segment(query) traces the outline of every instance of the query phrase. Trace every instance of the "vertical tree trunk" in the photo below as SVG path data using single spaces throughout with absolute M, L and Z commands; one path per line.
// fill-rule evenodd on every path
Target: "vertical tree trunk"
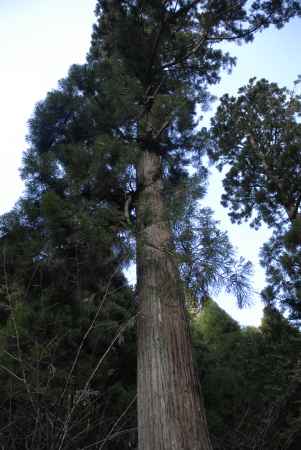
M 139 450 L 207 450 L 211 449 L 199 385 L 193 368 L 191 342 L 184 302 L 184 296 L 179 277 L 178 269 L 172 253 L 171 233 L 163 200 L 161 158 L 157 153 L 144 151 L 137 166 L 137 178 L 139 193 L 137 208 L 137 272 L 139 303 L 138 326 L 138 428 Z

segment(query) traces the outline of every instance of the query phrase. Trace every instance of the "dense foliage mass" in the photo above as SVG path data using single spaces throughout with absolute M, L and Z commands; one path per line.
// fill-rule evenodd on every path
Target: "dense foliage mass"
M 48 313 L 41 317 L 44 310 L 37 308 L 33 311 L 21 304 L 1 330 L 1 398 L 1 443 L 4 448 L 21 449 L 68 449 L 91 448 L 116 449 L 137 448 L 135 396 L 136 360 L 135 331 L 132 322 L 127 320 L 130 309 L 134 315 L 132 303 L 126 303 L 126 294 L 123 287 L 118 297 L 109 295 L 102 307 L 99 318 L 82 346 L 81 342 L 95 315 L 95 305 L 85 305 L 81 311 L 81 319 L 71 320 L 70 311 L 59 308 L 60 317 Z M 219 450 L 284 449 L 297 450 L 300 442 L 300 364 L 298 360 L 301 342 L 301 335 L 275 310 L 267 308 L 260 328 L 249 328 L 243 329 L 211 300 L 207 300 L 202 312 L 191 312 L 192 330 L 195 362 L 203 387 L 209 427 L 214 449 Z M 11 292 L 12 300 L 16 301 L 17 292 Z M 97 366 L 99 370 L 91 377 Z M 79 347 L 82 351 L 78 357 Z
M 300 121 L 301 107 L 300 96 L 265 80 L 252 79 L 248 85 L 240 89 L 237 98 L 225 95 L 212 122 L 211 137 L 209 141 L 209 150 L 212 157 L 217 162 L 220 169 L 226 165 L 229 169 L 224 178 L 225 193 L 223 197 L 223 204 L 230 207 L 230 216 L 234 222 L 251 219 L 251 226 L 259 227 L 263 221 L 273 230 L 272 238 L 264 246 L 261 253 L 262 263 L 266 270 L 269 285 L 262 294 L 266 302 L 280 305 L 289 309 L 292 319 L 300 323 L 301 313 L 301 157 L 300 149 L 301 143 L 301 126 Z
M 299 359 L 300 345 L 300 333 L 283 318 L 277 310 L 269 307 L 265 308 L 261 326 L 257 328 L 253 327 L 242 328 L 213 302 L 208 300 L 201 314 L 196 316 L 193 325 L 195 351 L 206 401 L 208 420 L 214 448 L 221 450 L 260 449 L 298 449 L 300 441 L 300 363 Z
M 134 1 L 98 0 L 96 10 L 97 19 L 86 64 L 72 66 L 67 77 L 37 105 L 32 118 L 22 170 L 26 191 L 14 208 L 0 219 L 0 369 L 1 385 L 0 443 L 4 449 L 137 449 L 136 357 L 140 355 L 144 338 L 157 337 L 154 346 L 169 357 L 169 372 L 163 381 L 165 385 L 175 378 L 174 388 L 182 382 L 174 369 L 181 365 L 178 355 L 182 342 L 182 357 L 191 352 L 187 330 L 178 337 L 172 329 L 183 330 L 181 312 L 188 306 L 197 379 L 202 381 L 212 445 L 217 450 L 296 449 L 300 438 L 300 391 L 299 332 L 269 303 L 260 329 L 242 329 L 209 298 L 222 287 L 235 294 L 240 305 L 249 302 L 251 265 L 236 256 L 226 234 L 220 230 L 210 210 L 199 204 L 205 193 L 207 172 L 202 162 L 205 153 L 204 134 L 197 130 L 196 105 L 206 108 L 210 101 L 209 86 L 219 81 L 221 69 L 231 69 L 235 60 L 214 45 L 223 40 L 251 41 L 254 32 L 273 24 L 280 27 L 301 10 L 298 1 L 238 1 L 234 8 L 226 1 Z M 265 82 L 253 83 L 242 91 L 241 103 L 249 120 L 239 120 L 241 112 L 234 99 L 224 98 L 210 137 L 210 149 L 213 157 L 232 164 L 231 181 L 227 183 L 226 200 L 233 203 L 234 219 L 249 218 L 252 209 L 257 208 L 256 225 L 262 220 L 275 227 L 277 240 L 265 250 L 264 259 L 278 251 L 282 254 L 268 270 L 273 270 L 273 288 L 285 292 L 281 277 L 284 272 L 283 253 L 290 249 L 287 259 L 291 269 L 300 263 L 298 229 L 300 194 L 298 148 L 299 124 L 295 117 L 300 104 L 297 97 L 287 98 L 287 92 Z M 181 439 L 190 431 L 167 407 L 169 420 L 157 427 L 157 435 L 175 425 Z M 159 304 L 158 323 L 143 321 L 142 305 L 149 305 L 151 297 Z M 135 289 L 128 285 L 122 271 L 136 258 L 138 265 L 138 283 Z M 298 314 L 299 271 L 289 272 L 294 313 Z M 286 189 L 276 189 L 283 163 L 287 169 Z M 205 421 L 201 421 L 205 431 L 197 448 L 210 448 Z M 169 406 L 182 403 L 163 386 Z M 142 386 L 152 400 L 156 396 L 158 385 Z M 141 389 L 138 393 L 138 411 L 147 410 Z M 140 427 L 140 450 L 152 449 L 150 440 L 142 440 Z M 152 375 L 156 368 L 140 364 L 140 371 Z M 259 176 L 260 188 L 253 188 L 253 176 Z M 164 450 L 178 443 L 159 442 Z M 202 401 L 185 416 L 193 417 Z M 255 198 L 249 204 L 244 188 Z M 171 348 L 168 340 L 171 335 L 177 345 Z M 183 371 L 193 374 L 193 366 L 186 366 Z M 252 131 L 243 129 L 254 119 Z M 278 129 L 270 130 L 276 116 Z M 279 232 L 288 244 L 283 247 Z M 157 358 L 158 366 L 163 367 L 165 362 Z M 167 281 L 162 290 L 157 282 Z M 252 111 L 257 104 L 264 111 Z M 287 182 L 293 175 L 297 183 Z M 253 92 L 251 101 L 247 96 L 249 90 Z M 175 311 L 174 322 L 168 320 Z M 159 401 L 164 414 L 164 401 Z

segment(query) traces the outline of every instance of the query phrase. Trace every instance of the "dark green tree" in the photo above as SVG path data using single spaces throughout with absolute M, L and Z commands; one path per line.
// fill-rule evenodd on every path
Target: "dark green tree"
M 105 448 L 125 448 L 136 441 L 136 415 L 135 410 L 136 378 L 135 357 L 136 337 L 134 323 L 136 308 L 133 293 L 121 271 L 122 257 L 117 234 L 108 226 L 109 208 L 97 208 L 97 214 L 92 203 L 83 201 L 77 196 L 65 199 L 47 189 L 40 198 L 36 195 L 20 200 L 14 210 L 1 218 L 0 297 L 7 313 L 0 327 L 1 431 L 0 441 L 3 448 L 29 449 L 77 449 L 85 445 L 94 446 L 96 441 L 103 443 L 108 438 Z M 121 439 L 117 436 L 112 445 L 110 431 L 122 413 L 131 404 L 127 417 L 121 418 L 111 434 L 124 429 L 132 429 Z
M 221 170 L 225 165 L 229 167 L 224 179 L 225 192 L 222 198 L 223 205 L 230 208 L 230 216 L 233 221 L 251 220 L 251 226 L 258 228 L 263 221 L 274 230 L 271 240 L 261 249 L 262 263 L 266 268 L 269 285 L 262 295 L 266 302 L 274 301 L 290 308 L 293 319 L 300 319 L 301 291 L 300 277 L 301 273 L 301 157 L 300 149 L 301 141 L 301 127 L 299 118 L 301 111 L 300 96 L 265 80 L 252 79 L 248 85 L 240 89 L 237 98 L 226 95 L 221 99 L 221 103 L 212 122 L 211 139 L 209 146 L 209 153 Z
M 194 354 L 202 383 L 208 420 L 208 424 L 213 446 L 217 450 L 249 450 L 253 449 L 268 450 L 298 449 L 300 432 L 298 425 L 300 421 L 299 411 L 300 389 L 300 368 L 298 362 L 301 342 L 300 333 L 274 308 L 266 307 L 260 328 L 251 327 L 243 328 L 215 303 L 211 299 L 207 299 L 201 312 L 195 315 L 192 323 Z
M 23 174 L 26 184 L 26 193 L 11 212 L 0 219 L 0 296 L 6 313 L 1 326 L 1 394 L 2 402 L 1 429 L 5 429 L 0 441 L 4 448 L 35 449 L 79 448 L 85 445 L 105 445 L 105 449 L 126 448 L 136 442 L 136 411 L 134 402 L 136 391 L 136 335 L 134 325 L 136 309 L 133 293 L 121 271 L 129 258 L 127 242 L 119 236 L 125 225 L 119 223 L 124 216 L 119 207 L 118 179 L 112 172 L 114 151 L 103 155 L 81 144 L 78 135 L 89 132 L 88 121 L 84 121 L 84 102 L 70 87 L 81 68 L 76 67 L 71 70 L 69 79 L 62 82 L 59 89 L 49 94 L 46 100 L 37 105 L 35 117 L 30 124 L 30 149 L 24 157 Z M 64 122 L 67 109 L 76 117 L 82 113 L 80 122 L 70 122 L 70 131 L 58 125 Z M 61 140 L 57 146 L 46 147 L 47 139 Z M 119 436 L 120 429 L 132 430 Z M 121 414 L 130 406 L 125 416 Z

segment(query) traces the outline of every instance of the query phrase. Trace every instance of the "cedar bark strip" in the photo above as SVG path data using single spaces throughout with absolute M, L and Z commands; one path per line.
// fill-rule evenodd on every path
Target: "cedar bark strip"
M 178 269 L 173 257 L 171 232 L 163 200 L 161 158 L 157 153 L 143 150 L 137 169 L 137 181 L 139 193 L 137 208 L 137 274 L 139 303 L 138 326 L 138 424 L 139 450 L 211 450 L 199 384 L 194 372 L 190 334 L 184 300 L 184 293 L 180 281 Z

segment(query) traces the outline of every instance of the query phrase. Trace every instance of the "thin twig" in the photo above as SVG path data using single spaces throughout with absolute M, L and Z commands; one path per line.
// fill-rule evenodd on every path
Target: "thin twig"
M 99 450 L 102 450 L 107 441 L 110 439 L 114 430 L 118 425 L 123 418 L 137 399 L 137 395 L 136 393 L 134 397 L 132 400 L 119 417 L 115 422 L 104 440 L 102 444 L 99 448 Z
M 115 276 L 117 271 L 119 268 L 117 265 L 117 267 L 111 276 L 107 284 L 105 292 L 101 302 L 100 303 L 92 321 L 89 327 L 85 333 L 81 341 L 79 346 L 71 368 L 68 375 L 63 391 L 61 395 L 61 398 L 63 398 L 68 387 L 72 376 L 79 359 L 82 349 L 88 337 L 93 329 L 98 318 L 109 293 L 109 289 L 111 285 L 113 277 Z

